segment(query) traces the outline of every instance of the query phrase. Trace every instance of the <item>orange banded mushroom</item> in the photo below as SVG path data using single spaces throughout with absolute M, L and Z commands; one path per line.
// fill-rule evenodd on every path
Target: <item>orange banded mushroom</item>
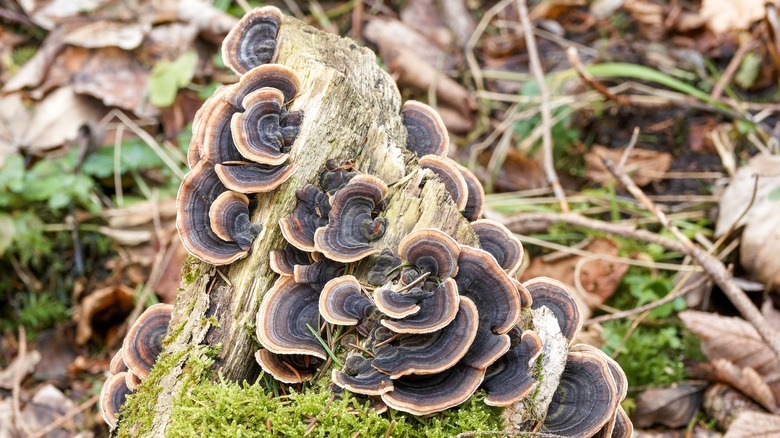
M 285 276 L 294 276 L 294 267 L 297 265 L 308 265 L 312 263 L 309 253 L 299 250 L 293 246 L 289 246 L 284 249 L 271 251 L 269 254 L 269 264 L 271 269 L 278 274 Z
M 402 376 L 413 374 L 433 374 L 442 372 L 452 367 L 465 355 L 475 338 L 479 322 L 477 307 L 470 299 L 463 297 L 460 301 L 458 312 L 454 320 L 442 329 L 427 334 L 402 335 L 394 340 L 374 349 L 376 357 L 372 362 L 372 366 L 389 375 L 391 379 L 397 379 Z
M 122 354 L 122 349 L 120 348 L 115 354 L 112 358 L 109 365 L 109 372 L 112 374 L 117 374 L 120 372 L 127 371 L 128 369 L 123 359 Z
M 449 145 L 449 137 L 447 129 L 440 116 L 434 109 L 427 105 L 417 101 L 409 100 L 404 103 L 401 112 L 403 123 L 407 130 L 407 149 L 422 157 L 426 155 L 446 156 Z
M 591 437 L 614 418 L 619 396 L 616 385 L 608 365 L 601 355 L 586 351 L 569 352 L 567 361 L 558 386 L 555 391 L 542 427 L 543 432 L 566 436 Z
M 501 267 L 508 275 L 513 276 L 518 272 L 523 260 L 523 247 L 519 240 L 504 225 L 492 220 L 486 219 L 481 219 L 472 222 L 471 227 L 476 234 L 479 240 L 481 248 L 491 254 L 497 261 Z
M 227 241 L 220 238 L 211 227 L 211 219 L 209 215 L 211 205 L 221 194 L 227 190 L 217 176 L 211 163 L 207 160 L 201 160 L 185 177 L 179 189 L 177 196 L 177 212 L 176 225 L 183 245 L 188 252 L 200 259 L 215 265 L 223 265 L 231 263 L 247 255 L 248 248 L 244 249 L 234 241 Z
M 351 275 L 340 276 L 327 282 L 320 293 L 319 302 L 319 312 L 326 321 L 332 324 L 339 325 L 355 325 L 368 316 L 376 309 L 373 303 L 366 297 L 362 291 L 361 285 L 355 277 Z
M 406 292 L 397 292 L 387 288 L 378 288 L 374 290 L 373 296 L 376 307 L 384 314 L 392 318 L 405 318 L 411 315 L 418 313 L 420 310 L 419 302 L 434 295 L 434 291 L 427 291 L 420 288 L 413 288 Z
M 382 319 L 381 324 L 397 333 L 429 333 L 441 329 L 449 324 L 455 319 L 458 312 L 460 300 L 456 282 L 449 277 L 436 288 L 431 296 L 422 300 L 418 303 L 419 311 L 402 319 Z
M 382 237 L 388 222 L 384 217 L 374 217 L 372 213 L 385 197 L 388 189 L 383 181 L 371 175 L 359 175 L 352 178 L 343 189 L 336 192 L 331 201 L 331 208 L 328 218 L 328 224 L 316 230 L 314 237 L 315 249 L 329 259 L 345 263 L 353 262 L 381 251 L 373 247 L 369 244 Z
M 355 393 L 373 396 L 378 396 L 394 390 L 393 382 L 389 376 L 379 371 L 372 365 L 370 360 L 365 358 L 358 354 L 353 353 L 347 356 L 343 370 L 338 370 L 334 369 L 332 372 L 332 381 L 341 388 L 346 389 Z
M 255 359 L 264 371 L 270 374 L 276 379 L 282 382 L 290 384 L 301 383 L 312 379 L 316 371 L 322 364 L 322 359 L 314 356 L 295 354 L 275 354 L 266 349 L 260 349 L 255 354 Z
M 369 284 L 376 286 L 382 285 L 395 279 L 400 273 L 399 266 L 401 265 L 401 261 L 400 257 L 396 256 L 391 248 L 384 248 L 381 253 L 377 255 L 372 266 L 366 276 L 366 278 Z
M 243 157 L 253 162 L 271 165 L 279 165 L 286 161 L 290 155 L 286 152 L 299 131 L 298 125 L 282 127 L 281 122 L 282 101 L 284 97 L 281 91 L 267 87 L 249 93 L 243 100 L 242 104 L 246 111 L 234 113 L 231 119 L 231 132 L 236 148 Z
M 126 396 L 131 392 L 125 383 L 126 379 L 124 371 L 113 375 L 108 378 L 101 389 L 100 398 L 100 409 L 102 417 L 112 430 L 117 426 L 118 415 L 121 407 L 124 404 Z
M 427 155 L 419 158 L 419 163 L 420 167 L 430 170 L 439 177 L 450 195 L 459 211 L 464 210 L 468 200 L 468 187 L 465 179 L 454 161 L 445 157 L 444 158 L 433 155 Z
M 460 247 L 454 239 L 445 233 L 437 229 L 428 228 L 414 231 L 402 239 L 399 245 L 399 256 L 413 264 L 421 273 L 429 272 L 432 277 L 442 279 L 451 277 L 456 275 L 458 271 L 458 259 L 460 252 Z
M 310 252 L 315 251 L 314 235 L 317 229 L 328 224 L 328 215 L 330 211 L 330 204 L 326 195 L 318 190 L 312 184 L 308 184 L 302 188 L 296 191 L 297 203 L 291 214 L 279 220 L 280 231 L 286 240 L 295 247 L 303 251 Z
M 551 311 L 558 321 L 562 333 L 571 343 L 580 329 L 582 324 L 578 307 L 575 301 L 570 295 L 567 287 L 562 283 L 556 280 L 545 277 L 538 277 L 529 280 L 522 284 L 530 293 L 533 300 L 532 308 L 537 309 L 543 306 L 547 307 Z
M 320 316 L 318 310 L 318 303 L 319 293 L 308 284 L 298 284 L 290 277 L 281 276 L 264 296 L 256 317 L 256 333 L 261 345 L 273 353 L 285 355 L 296 354 L 314 356 L 326 360 L 326 351 L 313 335 L 308 327 L 318 330 Z
M 474 221 L 480 218 L 483 214 L 485 195 L 484 190 L 478 178 L 468 169 L 456 163 L 458 169 L 462 174 L 467 185 L 468 193 L 468 198 L 462 215 L 469 221 Z
M 325 258 L 323 258 L 307 265 L 295 265 L 293 271 L 293 277 L 296 283 L 310 284 L 318 290 L 325 284 L 343 274 L 345 270 L 345 265 Z
M 416 415 L 426 415 L 459 405 L 468 399 L 478 388 L 484 377 L 485 369 L 476 369 L 459 363 L 454 366 L 440 373 L 429 375 L 409 375 L 393 381 L 394 389 L 382 395 L 382 400 L 391 408 Z
M 248 251 L 254 238 L 260 233 L 262 226 L 258 224 L 254 224 L 250 221 L 248 205 L 249 201 L 246 195 L 231 191 L 225 191 L 216 198 L 209 209 L 210 226 L 216 235 L 223 240 L 236 242 L 242 251 Z
M 531 331 L 522 332 L 518 327 L 510 332 L 511 346 L 508 352 L 488 368 L 482 387 L 488 394 L 485 399 L 485 403 L 492 406 L 509 406 L 524 398 L 537 386 L 537 382 L 529 373 L 532 368 L 531 363 L 536 361 L 536 359 L 541 352 L 542 342 L 538 335 Z
M 159 303 L 151 306 L 143 312 L 130 328 L 123 342 L 122 351 L 123 359 L 130 371 L 142 379 L 148 376 L 162 349 L 162 343 L 167 331 L 173 309 L 172 305 Z
M 274 88 L 282 92 L 283 96 L 283 103 L 286 104 L 297 96 L 301 87 L 300 80 L 292 69 L 286 66 L 279 64 L 265 64 L 253 68 L 245 73 L 240 79 L 238 83 L 234 85 L 235 89 L 233 93 L 226 95 L 226 100 L 237 110 L 242 111 L 246 108 L 243 105 L 244 98 L 249 94 L 256 90 L 267 87 Z
M 276 38 L 283 16 L 281 11 L 273 6 L 265 6 L 250 11 L 233 27 L 223 41 L 222 46 L 222 56 L 224 64 L 236 73 L 240 75 L 257 66 L 270 63 L 273 59 L 276 47 Z

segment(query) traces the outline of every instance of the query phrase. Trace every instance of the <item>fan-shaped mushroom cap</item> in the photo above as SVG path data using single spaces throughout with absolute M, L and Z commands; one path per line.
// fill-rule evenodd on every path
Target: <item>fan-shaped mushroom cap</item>
M 290 178 L 297 167 L 296 164 L 273 166 L 262 164 L 242 162 L 224 162 L 214 166 L 216 172 L 219 178 L 228 189 L 242 193 L 259 193 L 268 192 L 274 190 Z
M 455 277 L 460 293 L 470 298 L 476 303 L 481 315 L 480 319 L 490 323 L 489 329 L 496 333 L 501 334 L 507 333 L 516 325 L 520 318 L 522 302 L 515 286 L 507 275 L 500 267 L 493 256 L 483 250 L 467 246 L 462 246 L 458 260 L 458 272 Z
M 332 381 L 340 387 L 359 394 L 378 396 L 393 390 L 394 386 L 390 377 L 382 373 L 371 365 L 371 361 L 358 354 L 351 353 L 346 359 L 343 371 L 334 369 L 332 372 Z
M 514 234 L 503 225 L 495 221 L 487 219 L 482 219 L 471 222 L 471 227 L 476 234 L 479 240 L 481 248 L 495 257 L 501 267 L 511 276 L 515 275 L 522 264 L 524 251 L 521 243 L 514 235 Z
M 608 422 L 614 418 L 615 408 L 619 399 L 616 386 L 607 362 L 600 355 L 589 352 L 576 352 L 569 352 L 565 368 L 561 376 L 559 385 L 556 390 L 549 406 L 547 415 L 542 426 L 542 431 L 559 435 L 589 437 L 595 434 Z
M 517 328 L 510 332 L 513 344 L 509 351 L 488 368 L 482 388 L 488 393 L 484 403 L 493 406 L 509 406 L 525 397 L 537 386 L 537 382 L 529 373 L 533 363 L 541 352 L 542 342 L 538 335 L 532 331 L 527 331 L 520 333 L 521 329 Z
M 142 313 L 128 331 L 123 343 L 122 350 L 123 360 L 131 372 L 144 379 L 148 376 L 162 349 L 162 343 L 167 331 L 173 309 L 173 305 L 159 303 L 152 306 Z
M 463 215 L 467 220 L 472 221 L 479 219 L 483 212 L 485 195 L 484 190 L 478 178 L 470 170 L 458 163 L 457 166 L 464 178 L 468 189 L 468 197 L 465 208 L 463 211 Z
M 618 420 L 618 409 L 621 401 L 625 399 L 627 395 L 628 385 L 627 377 L 618 363 L 613 359 L 601 350 L 590 345 L 584 344 L 577 344 L 570 347 L 570 352 L 585 352 L 600 356 L 607 364 L 616 387 L 617 394 L 616 405 L 613 409 L 615 413 L 612 419 L 606 423 L 594 437 L 612 437 L 614 429 Z
M 446 157 L 440 157 L 433 155 L 427 155 L 419 159 L 419 163 L 420 167 L 430 170 L 440 177 L 457 208 L 460 211 L 465 209 L 468 198 L 468 188 L 465 179 L 454 161 Z
M 142 381 L 140 377 L 133 373 L 129 371 L 125 373 L 125 382 L 127 386 L 130 391 L 135 391 L 137 387 Z
M 274 353 L 287 355 L 294 354 L 309 355 L 325 359 L 327 354 L 324 349 L 308 328 L 307 324 L 316 330 L 319 328 L 318 293 L 309 285 L 295 283 L 292 278 L 283 276 L 279 278 L 263 298 L 256 319 L 256 328 L 258 339 L 264 347 Z
M 621 405 L 618 405 L 614 426 L 612 432 L 611 437 L 616 438 L 629 438 L 633 437 L 634 432 L 634 428 L 632 423 L 628 415 L 625 411 Z
M 201 157 L 199 147 L 194 137 L 190 141 L 188 148 L 187 155 L 187 162 L 190 169 L 192 168 L 200 161 Z M 193 126 L 193 132 L 195 131 L 194 124 Z
M 236 84 L 220 88 L 211 98 L 209 98 L 200 110 L 201 118 L 193 129 L 193 137 L 198 144 L 200 157 L 214 164 L 226 162 L 237 162 L 246 161 L 236 148 L 231 129 L 232 116 L 238 112 L 226 99 L 236 92 Z
M 483 379 L 485 371 L 473 368 L 463 364 L 456 365 L 440 373 L 429 375 L 409 375 L 394 381 L 394 390 L 382 395 L 382 399 L 389 407 L 415 415 L 426 415 L 459 405 L 465 401 L 477 390 Z
M 411 335 L 402 335 L 389 343 L 380 346 L 374 349 L 376 357 L 372 362 L 372 366 L 389 375 L 392 380 L 408 374 L 433 374 L 441 372 L 455 365 L 465 354 L 474 340 L 477 330 L 479 316 L 476 307 L 472 301 L 464 297 L 460 302 L 456 318 L 450 324 L 439 330 L 431 333 Z
M 292 384 L 301 383 L 312 379 L 317 369 L 322 363 L 322 359 L 313 356 L 294 354 L 276 354 L 262 348 L 255 353 L 256 360 L 263 370 L 272 375 L 275 379 L 285 383 Z
M 265 6 L 248 12 L 230 31 L 223 41 L 222 46 L 222 57 L 225 65 L 236 73 L 240 75 L 257 66 L 270 63 L 273 59 L 275 53 L 277 33 L 283 17 L 282 12 L 274 6 Z
M 271 251 L 269 254 L 269 264 L 271 269 L 278 274 L 286 276 L 294 276 L 294 265 L 308 265 L 312 263 L 308 253 L 300 250 L 293 246 L 289 246 L 284 249 Z
M 424 290 L 420 288 L 413 288 L 407 292 L 401 293 L 392 290 L 388 288 L 376 288 L 373 293 L 374 302 L 377 308 L 384 314 L 393 318 L 405 318 L 420 311 L 419 302 L 432 296 L 434 292 Z
M 533 301 L 532 308 L 537 309 L 542 306 L 548 307 L 555 316 L 558 321 L 562 333 L 571 343 L 580 329 L 582 324 L 579 311 L 575 301 L 570 295 L 567 287 L 562 283 L 556 280 L 545 277 L 537 277 L 522 283 L 531 294 Z
M 432 296 L 421 301 L 418 305 L 421 310 L 414 314 L 399 320 L 384 319 L 380 322 L 386 327 L 397 333 L 429 333 L 440 329 L 451 323 L 455 318 L 458 312 L 460 299 L 456 282 L 450 278 L 442 282 L 435 290 Z
M 243 103 L 244 97 L 256 90 L 266 87 L 275 88 L 282 92 L 284 96 L 284 103 L 288 102 L 297 96 L 301 86 L 300 80 L 292 69 L 284 65 L 278 64 L 264 64 L 251 69 L 242 76 L 236 87 L 235 92 L 226 96 L 229 103 L 237 110 L 244 110 Z
M 247 110 L 233 114 L 231 121 L 231 132 L 237 149 L 244 158 L 254 162 L 271 165 L 278 165 L 287 160 L 289 154 L 284 151 L 286 146 L 290 146 L 284 139 L 294 140 L 298 133 L 298 125 L 282 127 L 280 118 L 282 101 L 284 97 L 280 90 L 266 87 L 252 92 L 245 97 L 242 104 Z
M 391 248 L 385 248 L 376 257 L 373 264 L 366 277 L 369 284 L 376 286 L 382 285 L 395 279 L 400 273 L 399 266 L 401 265 L 401 261 L 400 257 L 396 256 Z
M 319 309 L 320 313 L 325 320 L 332 324 L 341 325 L 355 325 L 361 320 L 370 315 L 375 308 L 372 302 L 365 296 L 357 279 L 351 275 L 344 276 L 335 278 L 327 282 L 320 294 L 319 301 Z
M 354 162 L 351 160 L 341 163 L 333 159 L 328 159 L 325 164 L 325 168 L 320 175 L 320 185 L 327 194 L 332 195 L 338 190 L 344 187 L 352 178 L 358 174 L 354 169 Z
M 523 308 L 528 308 L 532 307 L 533 300 L 531 295 L 529 291 L 525 287 L 523 284 L 514 278 L 510 278 L 512 282 L 515 286 L 519 296 L 520 296 L 521 304 Z
M 440 116 L 432 107 L 417 101 L 409 100 L 404 103 L 401 112 L 403 123 L 407 130 L 407 148 L 416 154 L 421 157 L 427 155 L 446 156 L 449 144 L 449 137 L 447 129 Z
M 120 409 L 125 400 L 126 396 L 131 392 L 128 388 L 125 382 L 125 371 L 113 375 L 108 378 L 101 389 L 100 400 L 100 408 L 102 417 L 112 430 L 117 426 L 117 418 Z
M 373 218 L 372 213 L 375 208 L 386 196 L 388 188 L 383 181 L 370 175 L 357 175 L 343 189 L 336 192 L 332 199 L 328 223 L 325 227 L 317 229 L 314 236 L 315 249 L 329 259 L 345 263 L 350 263 L 381 251 L 372 247 L 369 243 L 380 238 L 384 233 L 387 223 L 386 219 L 381 217 Z
M 420 272 L 430 272 L 431 276 L 442 279 L 454 276 L 458 271 L 458 259 L 460 252 L 460 247 L 454 239 L 440 230 L 430 228 L 416 230 L 403 238 L 399 245 L 399 255 L 404 259 L 415 265 Z
M 223 240 L 236 242 L 242 250 L 248 251 L 254 238 L 259 234 L 261 228 L 259 224 L 256 226 L 250 222 L 248 206 L 249 201 L 246 195 L 232 191 L 225 191 L 216 198 L 209 209 L 210 226 L 216 235 Z
M 215 111 L 226 111 L 229 106 L 232 115 L 234 111 L 224 99 L 225 95 L 233 90 L 234 86 L 222 86 L 216 90 L 204 103 L 196 113 L 193 120 L 192 127 L 193 135 L 189 146 L 188 157 L 188 163 L 190 168 L 194 168 L 198 162 L 206 152 L 202 150 L 205 145 L 208 127 L 213 127 L 212 113 Z M 215 158 L 212 156 L 206 158 L 210 159 Z
M 188 252 L 202 260 L 215 265 L 221 265 L 228 264 L 247 255 L 248 251 L 241 248 L 238 243 L 221 239 L 211 228 L 211 220 L 209 216 L 210 205 L 219 195 L 227 190 L 217 177 L 212 165 L 208 160 L 201 160 L 185 177 L 179 189 L 177 196 L 177 212 L 176 225 L 183 245 Z
M 128 369 L 123 359 L 122 354 L 122 349 L 120 348 L 115 354 L 111 360 L 109 366 L 109 372 L 112 374 L 117 374 L 120 372 L 127 371 Z
M 293 272 L 293 277 L 296 283 L 311 284 L 315 289 L 320 290 L 322 286 L 333 279 L 342 275 L 345 269 L 345 265 L 328 259 L 323 258 L 308 265 L 295 265 Z
M 330 204 L 326 195 L 318 190 L 313 186 L 309 184 L 296 191 L 297 203 L 295 208 L 291 214 L 279 220 L 280 229 L 285 239 L 293 246 L 303 251 L 311 252 L 315 250 L 314 239 L 315 231 L 319 228 L 327 225 L 330 208 Z

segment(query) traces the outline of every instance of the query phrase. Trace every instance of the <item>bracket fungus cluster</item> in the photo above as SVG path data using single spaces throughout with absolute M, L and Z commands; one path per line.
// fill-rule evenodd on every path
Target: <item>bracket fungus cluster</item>
M 163 304 L 156 304 L 144 311 L 129 329 L 122 346 L 111 360 L 109 367 L 110 376 L 103 385 L 99 399 L 101 413 L 104 420 L 112 429 L 116 426 L 119 411 L 127 395 L 133 392 L 136 388 L 149 374 L 163 347 L 163 339 L 167 331 L 173 309 L 173 305 Z
M 396 223 L 399 180 L 384 181 L 374 169 L 332 156 L 305 167 L 317 169 L 301 177 L 292 203 L 282 203 L 279 224 L 266 223 L 263 229 L 252 221 L 253 199 L 245 195 L 272 191 L 288 179 L 296 165 L 288 161 L 301 128 L 302 113 L 284 110 L 303 86 L 290 68 L 272 63 L 282 18 L 275 8 L 267 7 L 249 13 L 228 36 L 223 45 L 224 62 L 239 75 L 239 82 L 219 89 L 204 103 L 194 122 L 189 156 L 191 168 L 179 191 L 177 225 L 186 248 L 195 256 L 214 265 L 228 264 L 246 255 L 261 232 L 273 251 L 263 257 L 275 275 L 262 291 L 254 326 L 260 346 L 254 357 L 264 371 L 283 383 L 296 384 L 317 378 L 330 378 L 334 394 L 344 390 L 369 398 L 379 410 L 390 408 L 416 415 L 427 415 L 460 405 L 478 391 L 483 391 L 486 405 L 513 408 L 529 401 L 546 378 L 560 383 L 536 428 L 553 434 L 587 436 L 628 436 L 631 426 L 618 404 L 625 395 L 625 377 L 615 362 L 587 346 L 570 345 L 581 324 L 576 307 L 563 284 L 544 277 L 521 283 L 515 279 L 523 260 L 523 247 L 517 238 L 502 224 L 482 218 L 485 191 L 474 174 L 448 157 L 449 136 L 440 116 L 430 106 L 408 100 L 395 117 L 406 130 L 408 173 L 435 184 L 459 231 L 437 225 Z M 535 326 L 535 309 L 545 310 L 569 354 L 566 367 L 556 373 L 538 370 L 548 352 L 546 335 Z
M 177 226 L 183 245 L 192 255 L 215 265 L 225 265 L 246 256 L 254 239 L 262 230 L 262 226 L 251 222 L 249 210 L 250 202 L 246 194 L 272 192 L 292 175 L 297 166 L 288 163 L 289 153 L 299 131 L 303 115 L 299 112 L 288 112 L 284 107 L 299 94 L 300 81 L 293 70 L 283 65 L 270 63 L 274 56 L 277 34 L 283 16 L 277 8 L 269 6 L 257 9 L 244 17 L 223 42 L 224 63 L 240 76 L 237 83 L 221 87 L 207 100 L 196 114 L 193 123 L 193 136 L 189 147 L 188 160 L 191 171 L 186 175 L 177 195 Z

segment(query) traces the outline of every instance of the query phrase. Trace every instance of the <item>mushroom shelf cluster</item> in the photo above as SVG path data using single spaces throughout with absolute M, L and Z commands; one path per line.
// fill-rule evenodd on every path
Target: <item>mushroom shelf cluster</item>
M 351 159 L 333 158 L 305 165 L 317 173 L 293 178 L 304 183 L 294 189 L 295 203 L 282 205 L 281 220 L 259 224 L 251 220 L 258 201 L 255 194 L 271 192 L 287 183 L 299 161 L 309 158 L 298 150 L 303 131 L 303 112 L 284 109 L 302 90 L 302 82 L 290 68 L 275 63 L 278 33 L 284 21 L 279 9 L 265 6 L 248 13 L 228 35 L 223 44 L 224 63 L 240 77 L 237 83 L 217 89 L 196 115 L 188 157 L 191 169 L 182 183 L 177 200 L 177 226 L 185 247 L 193 256 L 213 265 L 227 265 L 247 256 L 260 240 L 274 246 L 269 254 L 260 254 L 277 277 L 272 286 L 264 288 L 254 323 L 260 347 L 254 357 L 262 369 L 282 383 L 294 385 L 313 379 L 330 379 L 334 393 L 346 390 L 369 399 L 379 412 L 390 408 L 416 415 L 427 415 L 460 405 L 478 391 L 484 391 L 485 404 L 513 409 L 532 399 L 547 376 L 540 370 L 547 341 L 533 324 L 534 310 L 544 308 L 557 323 L 555 330 L 570 352 L 545 417 L 523 427 L 566 436 L 631 436 L 631 424 L 620 405 L 628 386 L 619 365 L 591 346 L 570 345 L 581 325 L 576 305 L 562 282 L 540 277 L 521 283 L 516 278 L 524 257 L 522 243 L 502 224 L 483 218 L 484 191 L 475 174 L 448 157 L 449 137 L 440 115 L 426 104 L 409 100 L 393 114 L 405 127 L 407 175 L 420 175 L 437 187 L 454 219 L 469 236 L 422 224 L 402 232 L 389 216 L 398 195 L 397 181 L 386 181 Z M 114 381 L 129 381 L 118 367 L 104 389 L 106 421 L 115 424 L 118 403 L 131 388 L 132 380 L 111 390 Z
M 119 411 L 125 400 L 126 396 L 134 391 L 137 387 L 149 374 L 163 348 L 163 339 L 167 331 L 173 309 L 173 305 L 163 304 L 157 304 L 146 309 L 129 329 L 122 346 L 116 353 L 112 359 L 109 366 L 110 375 L 103 385 L 100 396 L 100 408 L 103 419 L 112 429 L 116 426 Z

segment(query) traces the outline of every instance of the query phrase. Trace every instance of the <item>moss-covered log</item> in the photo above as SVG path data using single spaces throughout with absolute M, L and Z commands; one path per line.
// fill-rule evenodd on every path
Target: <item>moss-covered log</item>
M 384 214 L 389 220 L 388 228 L 377 247 L 396 247 L 401 238 L 417 227 L 436 227 L 455 237 L 459 242 L 477 246 L 476 238 L 440 182 L 431 173 L 416 166 L 416 158 L 404 149 L 406 134 L 400 115 L 401 99 L 393 79 L 377 66 L 375 54 L 347 39 L 321 32 L 294 19 L 286 17 L 279 33 L 276 61 L 295 69 L 302 82 L 301 95 L 292 103 L 291 110 L 304 110 L 304 122 L 291 154 L 291 161 L 299 165 L 296 173 L 275 192 L 257 195 L 252 221 L 264 225 L 248 257 L 225 267 L 216 267 L 190 258 L 184 266 L 183 277 L 164 350 L 151 375 L 127 401 L 120 417 L 118 434 L 125 436 L 162 436 L 175 434 L 171 427 L 172 417 L 179 406 L 202 393 L 212 394 L 201 389 L 220 375 L 227 381 L 256 381 L 261 371 L 253 356 L 259 345 L 254 333 L 255 316 L 264 294 L 278 277 L 269 267 L 268 253 L 285 245 L 277 221 L 293 210 L 296 202 L 295 191 L 307 183 L 316 183 L 327 159 L 354 159 L 357 170 L 382 178 L 390 188 L 389 201 Z M 211 394 L 203 409 L 213 409 L 219 403 Z M 493 412 L 495 418 L 500 418 L 500 411 L 482 406 L 478 412 Z M 327 391 L 325 384 L 314 384 L 309 391 Z M 515 417 L 510 422 L 520 424 L 523 419 Z M 274 427 L 264 424 L 250 427 Z

